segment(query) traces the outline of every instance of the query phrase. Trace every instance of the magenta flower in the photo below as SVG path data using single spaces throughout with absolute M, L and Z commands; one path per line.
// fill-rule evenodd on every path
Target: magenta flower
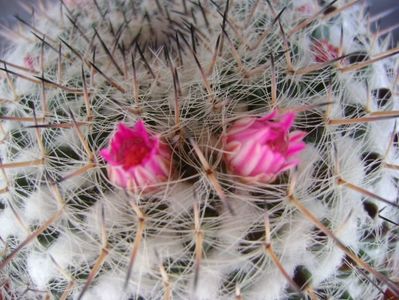
M 109 179 L 116 185 L 137 192 L 146 192 L 153 191 L 156 185 L 167 180 L 169 173 L 171 161 L 171 152 L 168 146 L 160 141 L 159 137 L 149 133 L 145 127 L 143 121 L 139 120 L 134 127 L 130 128 L 119 122 L 117 131 L 111 141 L 109 147 L 100 151 L 101 156 L 106 160 Z
M 295 117 L 295 113 L 291 112 L 283 114 L 279 114 L 274 110 L 272 113 L 261 118 L 251 117 L 236 121 L 228 130 L 224 138 L 225 151 L 224 158 L 231 173 L 241 176 L 243 181 L 249 183 L 268 183 L 274 181 L 278 175 L 284 171 L 294 167 L 299 164 L 299 160 L 296 155 L 304 149 L 305 144 L 302 140 L 306 134 L 301 131 L 288 132 L 293 124 Z
M 312 49 L 313 54 L 314 52 L 314 57 L 316 61 L 316 62 L 321 63 L 327 62 L 334 59 L 338 57 L 338 55 L 339 49 L 330 44 L 328 40 L 324 39 L 322 40 L 317 40 L 313 42 Z

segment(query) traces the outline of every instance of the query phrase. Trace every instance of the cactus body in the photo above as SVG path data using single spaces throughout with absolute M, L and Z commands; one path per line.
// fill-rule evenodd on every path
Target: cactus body
M 366 27 L 365 7 L 357 1 L 339 1 L 329 4 L 311 0 L 283 1 L 112 1 L 65 1 L 37 12 L 32 22 L 3 33 L 14 41 L 14 49 L 5 56 L 0 75 L 1 126 L 0 237 L 0 299 L 266 299 L 380 299 L 398 296 L 399 245 L 397 241 L 399 217 L 397 190 L 399 157 L 398 136 L 395 119 L 398 115 L 396 49 L 388 49 L 388 40 L 380 39 Z M 234 123 L 247 118 L 261 118 L 273 111 L 296 115 L 292 131 L 305 132 L 305 146 L 293 168 L 256 182 L 234 172 L 224 138 Z M 107 162 L 99 153 L 108 148 L 120 122 L 133 127 L 139 120 L 170 149 L 168 180 L 161 180 L 149 194 L 143 189 L 130 189 L 114 182 L 107 172 Z

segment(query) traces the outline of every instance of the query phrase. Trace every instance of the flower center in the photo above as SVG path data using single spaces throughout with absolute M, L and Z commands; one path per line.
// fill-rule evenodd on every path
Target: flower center
M 283 130 L 279 128 L 274 128 L 274 132 L 270 134 L 269 138 L 265 143 L 272 151 L 277 152 L 283 155 L 285 155 L 287 151 L 288 145 L 288 134 L 286 130 Z
M 136 138 L 135 140 L 131 140 L 125 141 L 123 145 L 122 146 L 122 150 L 120 153 L 119 161 L 122 163 L 124 169 L 126 170 L 134 166 L 139 165 L 148 154 L 150 150 L 144 143 L 144 141 L 140 138 Z

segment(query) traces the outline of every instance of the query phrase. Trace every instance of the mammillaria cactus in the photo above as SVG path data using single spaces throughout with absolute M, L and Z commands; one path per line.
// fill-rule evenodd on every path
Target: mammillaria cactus
M 86 1 L 64 1 L 47 8 L 40 6 L 31 23 L 21 20 L 21 27 L 3 32 L 15 45 L 2 61 L 0 89 L 1 144 L 0 219 L 0 299 L 301 299 L 396 299 L 399 294 L 398 132 L 395 121 L 397 117 L 398 48 L 388 49 L 389 40 L 369 31 L 365 5 L 360 1 L 240 1 L 159 1 L 155 0 L 121 1 L 90 0 Z

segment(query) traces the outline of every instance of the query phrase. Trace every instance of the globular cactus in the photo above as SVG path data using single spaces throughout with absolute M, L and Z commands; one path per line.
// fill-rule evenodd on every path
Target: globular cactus
M 30 23 L 19 18 L 20 27 L 2 31 L 14 44 L 1 62 L 0 98 L 1 103 L 0 268 L 0 299 L 397 299 L 399 294 L 398 132 L 395 121 L 397 117 L 398 48 L 389 48 L 389 40 L 369 30 L 365 4 L 361 1 L 271 0 L 190 1 L 184 0 L 64 1 L 50 7 L 39 5 Z

